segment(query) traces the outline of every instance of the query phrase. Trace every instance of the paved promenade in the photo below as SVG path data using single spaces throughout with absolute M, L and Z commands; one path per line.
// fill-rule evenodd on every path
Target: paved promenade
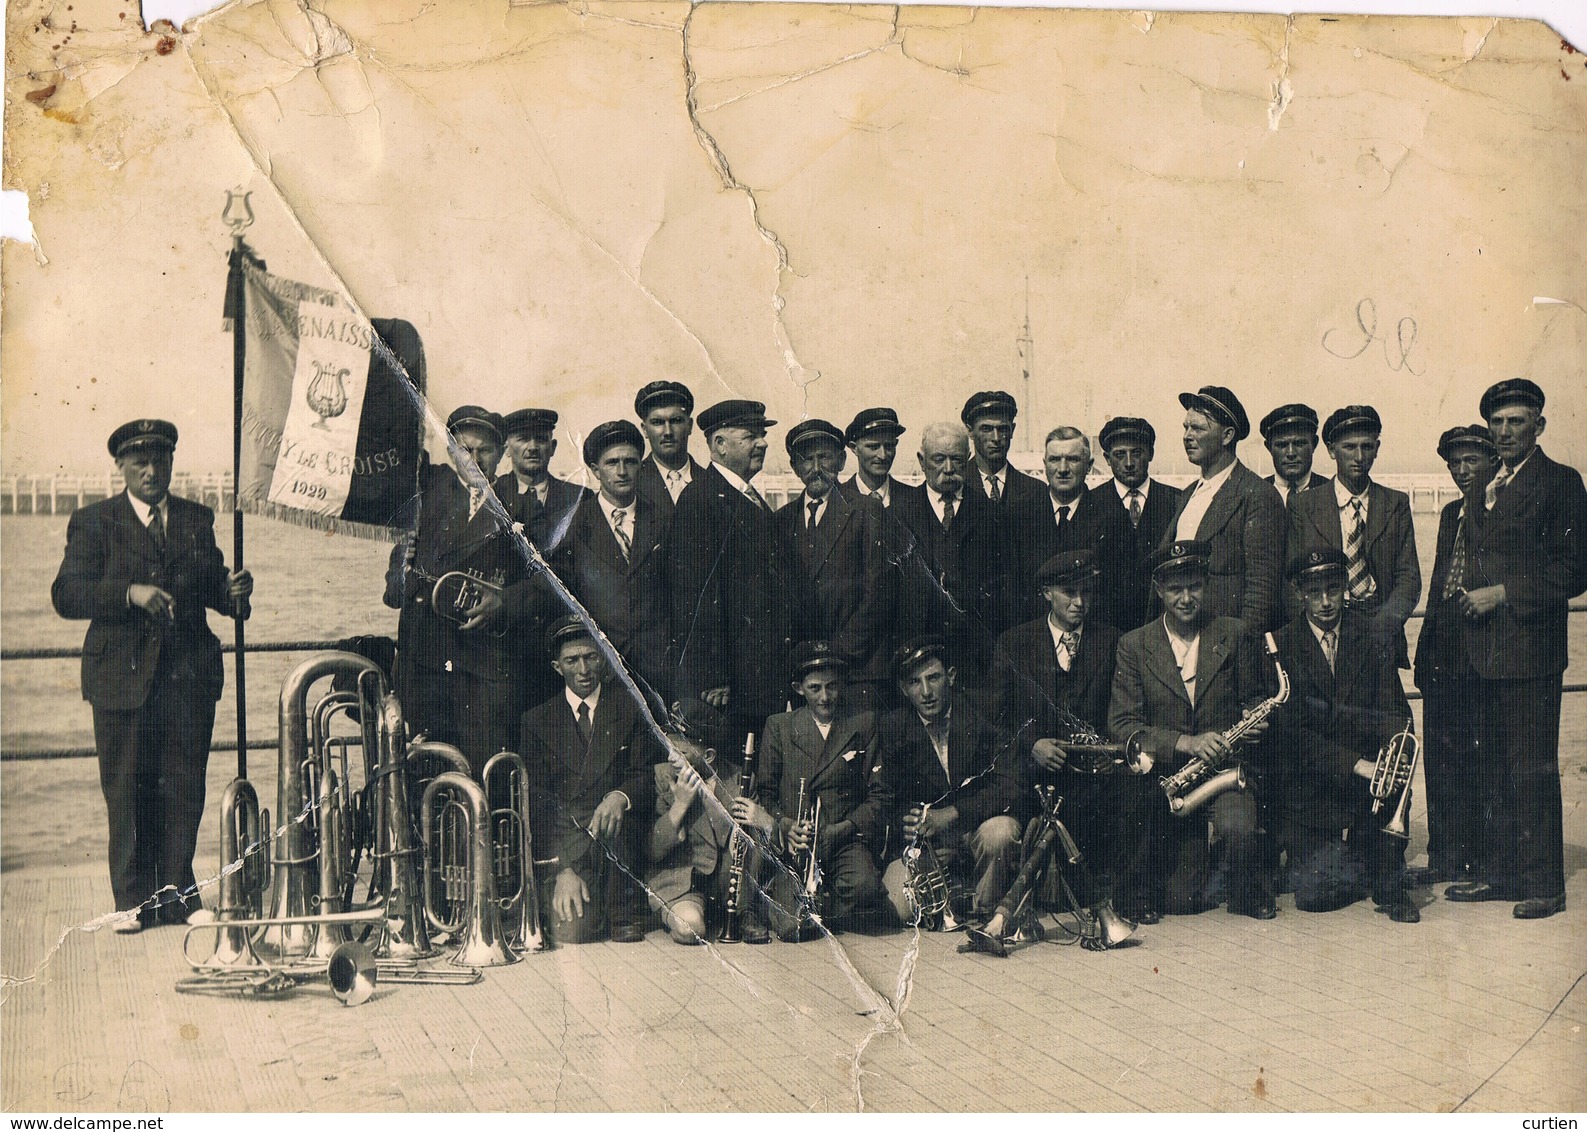
M 60 862 L 14 841 L 35 774 L 61 773 L 57 766 L 6 766 L 8 869 L 1 880 L 0 966 L 6 977 L 0 1020 L 0 1097 L 6 1110 L 841 1110 L 866 1109 L 1579 1111 L 1587 1108 L 1587 820 L 1580 805 L 1587 789 L 1578 743 L 1567 763 L 1565 788 L 1569 911 L 1545 922 L 1514 922 L 1508 905 L 1427 904 L 1421 925 L 1394 925 L 1364 904 L 1328 916 L 1298 914 L 1287 896 L 1269 924 L 1217 911 L 1140 930 L 1138 947 L 1099 955 L 1056 944 L 1033 945 L 1005 961 L 955 954 L 956 936 L 839 937 L 836 943 L 684 950 L 655 932 L 641 945 L 598 944 L 532 956 L 470 988 L 390 986 L 361 1008 L 345 1009 L 323 989 L 306 988 L 284 1001 L 251 1001 L 179 996 L 181 930 L 167 927 L 130 937 L 74 929 L 111 905 L 99 861 Z

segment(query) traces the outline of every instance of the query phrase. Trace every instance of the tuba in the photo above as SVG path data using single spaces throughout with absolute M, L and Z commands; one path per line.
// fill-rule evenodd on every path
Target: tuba
M 429 924 L 459 944 L 451 962 L 462 967 L 489 967 L 511 965 L 519 960 L 503 940 L 491 838 L 490 808 L 483 788 L 470 777 L 450 771 L 438 775 L 425 787 L 421 803 L 424 866 L 423 911 Z
M 1389 820 L 1383 827 L 1383 833 L 1402 839 L 1409 838 L 1408 815 L 1412 793 L 1412 782 L 1420 751 L 1420 741 L 1408 726 L 1390 739 L 1379 752 L 1369 790 L 1372 800 L 1371 813 L 1377 815 L 1391 798 L 1396 798 Z
M 1224 759 L 1194 757 L 1179 771 L 1162 779 L 1161 786 L 1168 799 L 1171 812 L 1180 817 L 1189 816 L 1217 796 L 1229 790 L 1245 789 L 1246 779 L 1243 765 L 1224 766 L 1239 744 L 1259 725 L 1266 722 L 1276 708 L 1288 700 L 1290 689 L 1289 679 L 1279 660 L 1277 645 L 1273 633 L 1264 634 L 1264 647 L 1273 665 L 1278 681 L 1277 693 L 1246 712 L 1241 720 L 1221 734 L 1232 754 Z

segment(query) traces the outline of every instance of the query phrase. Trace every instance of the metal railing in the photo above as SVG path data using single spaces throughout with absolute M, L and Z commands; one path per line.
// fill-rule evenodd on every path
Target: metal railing
M 47 761 L 96 757 L 97 753 L 94 746 L 0 750 L 0 762 Z M 272 653 L 327 650 L 342 647 L 342 640 L 296 640 L 276 642 L 249 643 L 245 653 Z M 0 650 L 0 662 L 70 659 L 81 658 L 81 648 L 41 647 Z M 276 737 L 248 739 L 248 749 L 273 750 L 279 745 Z M 236 740 L 218 740 L 211 745 L 211 752 L 236 752 Z M 1567 694 L 1587 692 L 1587 683 L 1564 683 L 1562 691 Z M 1571 614 L 1587 613 L 1587 603 L 1570 603 L 1568 609 Z M 1407 699 L 1416 700 L 1423 698 L 1418 690 L 1407 690 Z M 1418 609 L 1411 614 L 1411 620 L 1425 617 L 1425 609 Z M 236 650 L 232 644 L 222 644 L 223 653 L 231 653 Z

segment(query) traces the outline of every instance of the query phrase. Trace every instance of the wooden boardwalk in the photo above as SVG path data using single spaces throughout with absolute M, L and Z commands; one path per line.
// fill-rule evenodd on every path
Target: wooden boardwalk
M 922 936 L 899 1015 L 900 968 L 917 942 L 912 934 L 764 947 L 678 948 L 657 932 L 640 945 L 596 944 L 532 956 L 470 988 L 391 986 L 359 1009 L 342 1008 L 324 989 L 307 988 L 282 1001 L 250 1001 L 176 995 L 181 931 L 167 927 L 131 937 L 74 929 L 107 906 L 108 886 L 96 869 L 21 870 L 5 876 L 0 1086 L 6 1111 L 369 1110 L 841 1110 L 866 1109 L 1567 1111 L 1587 1109 L 1587 871 L 1574 847 L 1569 912 L 1546 922 L 1514 922 L 1506 905 L 1427 905 L 1420 926 L 1393 925 L 1365 904 L 1332 915 L 1299 915 L 1284 898 L 1279 919 L 1265 924 L 1217 911 L 1141 930 L 1139 946 L 1101 955 L 1053 944 L 1031 946 L 1005 961 L 955 954 L 956 936 Z

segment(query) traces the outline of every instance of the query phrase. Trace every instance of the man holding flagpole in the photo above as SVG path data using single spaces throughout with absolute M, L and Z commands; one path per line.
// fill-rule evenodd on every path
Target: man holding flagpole
M 101 782 L 109 818 L 109 867 L 117 912 L 132 913 L 112 923 L 116 933 L 135 933 L 158 922 L 183 924 L 201 905 L 192 864 L 204 808 L 206 773 L 216 707 L 224 681 L 220 642 L 208 626 L 206 609 L 246 617 L 254 582 L 246 570 L 228 572 L 214 536 L 214 512 L 205 505 L 169 495 L 178 428 L 167 420 L 145 419 L 126 423 L 112 433 L 108 446 L 126 482 L 126 491 L 73 512 L 68 526 L 65 556 L 51 591 L 53 605 L 62 618 L 90 620 L 84 643 L 81 675 L 82 695 L 92 706 Z

